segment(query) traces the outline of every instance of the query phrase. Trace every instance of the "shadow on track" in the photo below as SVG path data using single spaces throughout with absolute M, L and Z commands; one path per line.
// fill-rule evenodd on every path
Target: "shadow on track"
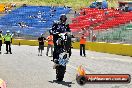
M 63 82 L 56 81 L 58 80 L 52 80 L 54 81 L 49 81 L 47 82 L 54 83 L 61 84 L 68 87 L 71 87 L 71 84 L 75 84 L 76 83 L 62 81 Z

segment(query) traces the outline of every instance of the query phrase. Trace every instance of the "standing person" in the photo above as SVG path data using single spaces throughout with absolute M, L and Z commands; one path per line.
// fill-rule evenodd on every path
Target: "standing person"
M 44 41 L 46 40 L 43 35 L 42 33 L 41 35 L 38 39 L 39 45 L 38 52 L 38 56 L 42 56 L 42 52 L 44 49 Z
M 1 49 L 3 36 L 2 35 L 2 31 L 0 29 L 0 55 L 1 53 Z
M 86 38 L 84 35 L 83 33 L 80 39 L 80 56 L 82 56 L 82 50 L 85 57 L 86 56 L 85 51 Z
M 51 35 L 51 32 L 50 34 L 47 38 L 48 44 L 47 49 L 46 56 L 48 56 L 49 48 L 51 48 L 51 58 L 53 55 L 53 35 Z
M 65 14 L 64 14 L 60 16 L 60 21 L 57 23 L 53 24 L 52 29 L 49 31 L 51 32 L 53 36 L 54 47 L 53 58 L 53 62 L 56 64 L 52 67 L 55 69 L 56 69 L 56 78 L 58 82 L 63 81 L 64 75 L 66 71 L 66 65 L 68 61 L 69 57 L 68 56 L 68 52 L 67 52 L 65 44 L 66 44 L 67 39 L 64 38 L 66 38 L 65 34 L 68 32 L 72 32 L 70 30 L 69 24 L 66 24 L 67 18 Z
M 60 17 L 60 21 L 56 23 L 54 23 L 51 30 L 49 31 L 52 33 L 53 37 L 54 48 L 53 55 L 53 62 L 55 59 L 59 59 L 59 56 L 61 49 L 64 47 L 57 44 L 57 40 L 58 40 L 60 36 L 58 34 L 67 32 L 71 32 L 70 28 L 68 24 L 66 24 L 67 18 L 65 14 L 62 14 Z M 60 49 L 60 47 L 61 47 L 61 48 Z
M 68 54 L 69 52 L 69 59 L 72 53 L 71 50 L 73 40 L 72 42 L 72 38 L 74 38 L 74 36 L 70 33 L 72 32 L 67 32 L 65 35 L 66 38 L 64 39 L 66 39 L 65 44 L 65 48 L 67 52 Z
M 19 22 L 18 25 L 21 27 L 19 28 L 24 28 L 28 27 L 25 22 L 21 21 L 23 22 Z
M 6 30 L 6 35 L 4 37 L 4 42 L 6 45 L 6 53 L 7 55 L 9 51 L 11 55 L 12 54 L 11 49 L 12 38 L 12 34 L 11 36 L 9 29 L 7 32 Z
M 93 34 L 92 38 L 92 42 L 95 42 L 97 39 L 96 34 Z

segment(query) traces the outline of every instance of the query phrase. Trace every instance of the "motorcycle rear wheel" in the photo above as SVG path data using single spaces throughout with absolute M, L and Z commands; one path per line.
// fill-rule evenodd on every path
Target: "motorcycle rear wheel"
M 66 67 L 60 65 L 60 67 L 59 65 L 56 69 L 56 80 L 59 81 L 63 81 L 64 76 L 66 68 Z

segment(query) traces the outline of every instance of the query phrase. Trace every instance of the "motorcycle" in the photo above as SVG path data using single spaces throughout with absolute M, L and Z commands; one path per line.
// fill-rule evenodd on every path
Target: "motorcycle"
M 56 77 L 57 81 L 63 81 L 64 75 L 66 71 L 66 66 L 69 61 L 68 54 L 69 53 L 64 52 L 59 55 L 59 59 L 58 60 L 57 59 L 58 63 L 56 67 Z
M 65 44 L 66 40 L 65 33 L 62 33 L 58 35 L 61 36 L 56 42 L 58 46 L 59 45 L 62 46 L 60 45 L 64 46 L 61 48 L 60 47 L 58 51 L 59 53 L 59 59 L 55 59 L 54 61 L 55 65 L 54 64 L 54 69 L 56 69 L 56 80 L 59 81 L 63 81 L 64 75 L 66 71 L 66 65 L 68 64 L 69 60 L 69 52 L 68 54 L 66 47 L 65 49 L 66 42 Z

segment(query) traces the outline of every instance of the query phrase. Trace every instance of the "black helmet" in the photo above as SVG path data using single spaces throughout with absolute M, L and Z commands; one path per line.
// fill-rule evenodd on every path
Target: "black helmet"
M 52 29 L 52 28 L 50 28 L 49 33 L 51 36 L 53 32 Z
M 60 17 L 61 22 L 64 18 L 66 22 L 67 18 L 65 14 L 62 14 Z
M 2 30 L 0 30 L 0 33 L 2 33 Z

